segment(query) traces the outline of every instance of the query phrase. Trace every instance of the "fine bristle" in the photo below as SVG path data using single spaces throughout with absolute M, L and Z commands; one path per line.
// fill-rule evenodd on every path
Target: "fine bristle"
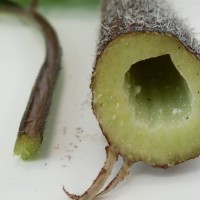
M 200 58 L 200 45 L 195 38 L 195 34 L 191 32 L 191 28 L 185 22 L 185 20 L 179 18 L 169 4 L 166 3 L 166 1 L 150 0 L 136 0 L 132 1 L 128 0 L 120 1 L 122 0 L 110 0 L 103 4 L 102 19 L 100 41 L 98 48 L 97 55 L 100 55 L 102 51 L 108 43 L 114 39 L 119 35 L 124 33 L 135 32 L 152 32 L 167 33 L 172 35 L 176 37 L 193 53 Z

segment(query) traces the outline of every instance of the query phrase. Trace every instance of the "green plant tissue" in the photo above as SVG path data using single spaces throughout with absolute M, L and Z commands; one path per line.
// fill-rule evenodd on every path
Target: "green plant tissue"
M 94 6 L 98 5 L 99 1 L 100 0 L 40 0 L 39 3 L 40 6 L 45 7 L 56 7 L 63 6 L 61 7 L 66 6 L 74 6 L 72 7 L 76 6 L 79 7 L 86 6 L 86 7 L 90 6 Z M 13 0 L 21 4 L 22 5 L 27 6 L 31 4 L 31 0 Z

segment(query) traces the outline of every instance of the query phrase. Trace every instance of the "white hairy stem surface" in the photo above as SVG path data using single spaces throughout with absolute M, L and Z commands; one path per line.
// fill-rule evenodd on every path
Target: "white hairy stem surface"
M 188 25 L 184 23 L 186 19 L 182 19 L 177 15 L 166 1 L 162 0 L 102 0 L 102 18 L 100 38 L 98 46 L 98 55 L 100 55 L 107 44 L 120 35 L 125 33 L 136 32 L 149 32 L 168 33 L 174 36 L 180 40 L 191 52 L 200 57 L 200 46 L 194 36 L 191 29 Z

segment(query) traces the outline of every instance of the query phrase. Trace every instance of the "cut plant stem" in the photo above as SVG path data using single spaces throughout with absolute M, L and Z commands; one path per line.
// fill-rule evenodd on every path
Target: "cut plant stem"
M 5 12 L 15 13 L 23 16 L 27 18 L 31 21 L 38 26 L 42 33 L 46 43 L 46 55 L 45 60 L 41 68 L 32 90 L 25 112 L 20 125 L 18 134 L 14 149 L 14 153 L 19 156 L 24 160 L 30 159 L 38 150 L 42 142 L 44 130 L 48 115 L 52 97 L 55 84 L 60 67 L 60 63 L 61 51 L 58 39 L 55 31 L 45 18 L 36 11 L 34 9 L 26 10 L 13 3 L 6 2 L 8 3 L 4 3 L 1 10 Z
M 93 109 L 103 133 L 108 141 L 110 147 L 112 147 L 114 156 L 122 156 L 124 161 L 121 169 L 116 176 L 101 193 L 102 188 L 97 187 L 96 184 L 102 177 L 101 173 L 99 174 L 90 188 L 81 196 L 72 195 L 66 192 L 69 197 L 79 200 L 92 199 L 99 197 L 110 191 L 120 183 L 128 174 L 133 163 L 141 161 L 154 167 L 167 168 L 183 162 L 189 159 L 195 158 L 200 155 L 200 77 L 200 45 L 190 32 L 189 28 L 174 13 L 170 6 L 158 0 L 102 0 L 102 21 L 99 44 L 97 50 L 97 55 L 92 80 L 91 86 L 93 97 L 92 101 Z M 109 163 L 110 156 L 107 156 L 106 163 Z

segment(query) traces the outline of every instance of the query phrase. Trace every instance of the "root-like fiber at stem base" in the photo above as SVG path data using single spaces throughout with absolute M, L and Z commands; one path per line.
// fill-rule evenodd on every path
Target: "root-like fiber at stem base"
M 108 185 L 104 190 L 97 195 L 96 196 L 95 198 L 97 198 L 102 196 L 114 189 L 117 185 L 121 182 L 129 175 L 131 168 L 131 167 L 133 164 L 133 163 L 126 160 L 124 160 L 123 164 L 120 170 L 116 176 Z
M 99 192 L 102 188 L 109 177 L 110 176 L 113 169 L 118 159 L 118 154 L 115 152 L 113 147 L 111 146 L 107 147 L 106 146 L 107 158 L 103 168 L 101 170 L 99 174 L 90 187 L 83 195 L 79 196 L 71 194 L 63 188 L 64 191 L 67 196 L 72 199 L 77 200 L 91 200 L 95 198 L 95 197 Z

